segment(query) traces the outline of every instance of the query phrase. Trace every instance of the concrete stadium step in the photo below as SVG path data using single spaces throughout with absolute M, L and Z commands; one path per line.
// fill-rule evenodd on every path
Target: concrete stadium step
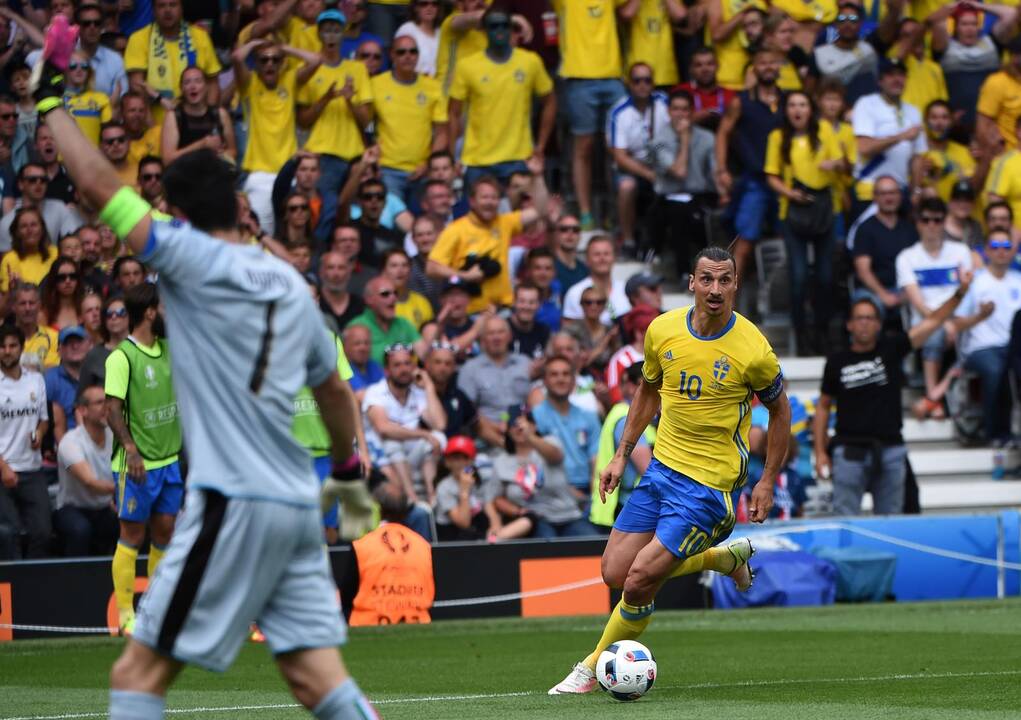
M 977 476 L 982 475 L 988 478 L 992 473 L 994 462 L 994 450 L 990 448 L 959 448 L 955 449 L 927 449 L 909 450 L 910 460 L 915 473 L 919 478 L 955 476 Z M 1010 469 L 1018 467 L 1018 451 L 1005 451 L 1005 468 Z
M 919 420 L 913 417 L 906 417 L 903 422 L 903 435 L 906 443 L 910 446 L 919 444 L 950 443 L 956 443 L 953 424 L 950 420 Z
M 995 481 L 988 478 L 980 479 L 955 478 L 953 482 L 919 482 L 919 499 L 923 513 L 992 511 L 1021 506 L 1021 481 Z M 872 499 L 870 495 L 863 497 L 862 508 L 863 512 L 872 512 Z

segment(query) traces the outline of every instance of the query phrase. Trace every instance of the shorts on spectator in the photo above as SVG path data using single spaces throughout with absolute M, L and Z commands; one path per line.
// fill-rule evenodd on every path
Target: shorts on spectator
M 933 361 L 938 362 L 942 360 L 946 347 L 946 333 L 943 327 L 939 327 L 925 342 L 920 349 L 921 355 L 923 360 Z
M 400 441 L 392 440 L 383 440 L 381 459 L 379 463 L 381 467 L 406 462 L 413 470 L 422 465 L 432 452 L 432 446 L 430 442 L 422 438 L 411 440 Z M 442 448 L 446 443 L 446 438 L 444 434 L 438 431 L 432 431 L 432 435 L 439 441 Z
M 614 187 L 619 190 L 622 184 L 629 180 L 636 183 L 638 195 L 653 197 L 655 194 L 653 186 L 647 179 L 629 174 L 618 170 L 614 170 L 613 175 L 613 179 Z
M 616 79 L 568 79 L 565 93 L 570 131 L 572 135 L 592 135 L 602 130 L 602 122 L 611 106 L 627 92 L 622 82 Z

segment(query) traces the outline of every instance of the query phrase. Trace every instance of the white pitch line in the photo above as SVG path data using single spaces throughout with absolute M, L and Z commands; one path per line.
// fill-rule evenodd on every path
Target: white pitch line
M 657 686 L 667 689 L 691 690 L 822 684 L 844 684 L 868 682 L 879 682 L 963 678 L 1016 676 L 1021 675 L 1021 670 L 899 674 L 876 676 L 855 676 L 830 678 L 755 680 L 726 683 L 709 683 Z M 381 705 L 434 702 L 468 701 L 544 695 L 539 691 L 516 691 L 518 692 L 451 695 L 421 696 L 402 698 L 388 698 L 369 700 L 373 705 Z M 302 707 L 296 703 L 281 704 L 221 706 L 206 706 L 190 708 L 172 708 L 165 711 L 166 715 L 253 711 L 277 709 L 296 709 Z M 93 718 L 107 718 L 107 712 L 86 712 L 54 715 L 42 715 L 5 717 L 0 720 L 83 720 Z

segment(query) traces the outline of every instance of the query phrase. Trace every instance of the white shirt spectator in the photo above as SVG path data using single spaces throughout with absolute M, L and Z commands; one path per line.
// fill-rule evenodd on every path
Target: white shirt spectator
M 394 38 L 408 36 L 415 40 L 419 53 L 416 68 L 416 72 L 435 77 L 437 69 L 437 60 L 439 40 L 439 30 L 437 29 L 433 36 L 429 36 L 411 21 L 407 21 L 397 29 Z
M 917 108 L 903 101 L 899 107 L 889 104 L 878 92 L 861 97 L 855 104 L 853 110 L 853 135 L 880 139 L 893 136 L 913 126 L 922 126 L 922 118 Z M 855 177 L 860 180 L 873 180 L 883 175 L 890 175 L 903 186 L 908 186 L 910 162 L 913 156 L 928 151 L 925 132 L 921 132 L 914 141 L 903 140 L 868 160 L 860 157 L 855 167 Z
M 87 462 L 96 478 L 114 483 L 111 462 L 113 443 L 113 434 L 109 428 L 105 428 L 104 443 L 101 447 L 94 442 L 84 425 L 79 425 L 65 434 L 59 445 L 58 452 L 58 469 L 59 487 L 56 502 L 57 509 L 67 506 L 85 509 L 100 509 L 110 506 L 113 494 L 100 494 L 91 490 L 69 471 L 69 467 L 83 461 Z
M 630 96 L 623 97 L 612 106 L 607 116 L 607 144 L 610 148 L 626 150 L 631 157 L 647 164 L 651 162 L 651 141 L 654 135 L 661 133 L 670 127 L 667 97 L 664 93 L 656 91 L 652 94 L 648 105 L 644 111 L 638 110 Z
M 47 398 L 44 380 L 41 374 L 22 369 L 20 378 L 15 380 L 0 372 L 0 455 L 15 472 L 37 472 L 42 466 L 41 450 L 32 450 L 30 438 L 40 421 L 47 418 Z
M 52 244 L 55 246 L 58 240 L 65 235 L 76 232 L 81 226 L 85 224 L 80 215 L 60 200 L 48 198 L 43 200 L 42 209 L 43 221 Z M 15 209 L 5 215 L 0 220 L 0 254 L 9 251 L 11 247 L 11 236 L 10 231 L 16 212 L 21 206 L 20 198 L 15 205 Z
M 825 77 L 834 77 L 840 80 L 841 84 L 847 86 L 857 75 L 868 72 L 875 76 L 878 65 L 878 57 L 874 48 L 869 42 L 862 40 L 857 43 L 855 47 L 849 50 L 844 49 L 833 43 L 824 44 L 815 48 L 813 52 L 816 65 L 821 75 Z
M 931 309 L 937 308 L 953 295 L 960 283 L 959 272 L 962 267 L 970 268 L 972 264 L 971 252 L 965 244 L 954 241 L 944 241 L 938 253 L 934 256 L 929 253 L 919 241 L 901 252 L 896 258 L 897 288 L 902 289 L 911 285 L 918 285 L 924 304 Z M 911 325 L 915 325 L 923 319 L 913 307 Z
M 370 407 L 377 406 L 383 407 L 389 420 L 407 429 L 416 429 L 420 427 L 421 418 L 427 407 L 427 400 L 425 390 L 413 384 L 409 387 L 409 391 L 406 404 L 402 404 L 392 393 L 386 379 L 367 387 L 362 404 L 362 414 L 367 414 Z M 370 422 L 365 422 L 366 441 L 381 446 L 383 441 Z
M 996 305 L 993 313 L 985 320 L 972 327 L 962 335 L 959 345 L 962 355 L 966 357 L 973 352 L 990 348 L 1003 347 L 1009 345 L 1012 323 L 1015 315 L 1021 308 L 1021 272 L 1009 269 L 1003 278 L 998 278 L 984 270 L 977 273 L 967 294 L 958 307 L 955 314 L 960 317 L 975 315 L 979 309 L 979 305 L 986 302 L 992 302 Z
M 607 326 L 631 310 L 631 304 L 626 295 L 624 283 L 613 281 L 606 308 L 600 316 L 600 321 Z M 581 296 L 584 291 L 593 285 L 592 277 L 588 277 L 571 286 L 565 295 L 562 313 L 564 319 L 579 320 L 584 317 L 581 305 Z

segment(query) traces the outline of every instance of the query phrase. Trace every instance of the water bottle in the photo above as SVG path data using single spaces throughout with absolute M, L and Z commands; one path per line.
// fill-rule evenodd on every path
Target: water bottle
M 1005 453 L 1003 449 L 994 449 L 993 460 L 992 478 L 995 480 L 1003 480 L 1005 475 Z

